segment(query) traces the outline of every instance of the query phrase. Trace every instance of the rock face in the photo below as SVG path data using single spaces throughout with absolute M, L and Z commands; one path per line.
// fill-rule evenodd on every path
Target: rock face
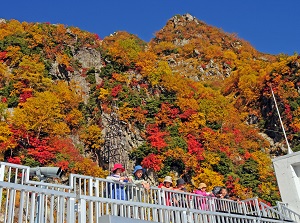
M 114 163 L 122 163 L 126 170 L 133 170 L 134 164 L 129 159 L 128 155 L 131 150 L 141 145 L 144 140 L 140 137 L 139 130 L 128 123 L 119 120 L 116 112 L 107 113 L 103 112 L 101 115 L 101 121 L 103 122 L 98 124 L 103 127 L 102 136 L 104 140 L 104 145 L 100 153 L 96 157 L 90 154 L 88 155 L 92 157 L 99 163 L 99 165 L 107 169 L 111 169 Z M 77 64 L 80 64 L 80 68 L 71 72 L 64 67 L 62 67 L 56 63 L 53 63 L 49 74 L 55 79 L 65 80 L 69 82 L 72 81 L 76 82 L 80 87 L 83 92 L 84 103 L 86 104 L 90 96 L 91 84 L 86 79 L 85 75 L 81 74 L 86 70 L 93 70 L 93 75 L 95 75 L 96 84 L 100 84 L 101 80 L 99 76 L 102 66 L 102 58 L 100 52 L 93 49 L 84 48 L 75 53 L 73 59 Z M 76 144 L 80 144 L 78 135 L 74 135 L 70 137 Z M 119 108 L 115 107 L 116 111 Z
M 94 71 L 96 83 L 100 82 L 99 74 L 102 66 L 102 60 L 100 52 L 94 49 L 84 48 L 83 48 L 76 52 L 73 50 L 74 57 L 73 58 L 74 63 L 76 63 L 80 65 L 80 69 L 72 71 L 67 70 L 67 68 L 62 66 L 57 63 L 56 62 L 52 64 L 52 66 L 50 70 L 50 75 L 51 75 L 53 79 L 59 79 L 68 81 L 75 81 L 80 86 L 82 91 L 83 91 L 83 99 L 86 104 L 89 97 L 90 85 L 85 78 L 83 74 L 85 70 L 93 69 Z
M 100 166 L 109 166 L 106 168 L 111 169 L 114 163 L 121 163 L 125 166 L 125 170 L 129 170 L 133 169 L 133 163 L 129 161 L 128 153 L 134 148 L 138 147 L 143 143 L 143 139 L 140 136 L 138 129 L 131 130 L 132 126 L 120 120 L 115 112 L 109 114 L 105 113 L 102 114 L 102 123 L 104 127 L 102 132 L 104 140 L 105 140 L 104 145 L 103 151 L 100 162 Z

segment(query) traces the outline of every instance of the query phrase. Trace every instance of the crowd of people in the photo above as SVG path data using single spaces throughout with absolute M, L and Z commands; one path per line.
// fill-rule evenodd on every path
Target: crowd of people
M 134 170 L 131 175 L 127 177 L 122 175 L 125 169 L 122 164 L 116 163 L 113 167 L 109 176 L 106 178 L 115 182 L 128 182 L 148 190 L 150 189 L 150 184 L 145 178 L 145 169 L 139 165 L 135 166 Z M 163 181 L 163 182 L 158 185 L 158 187 L 170 191 L 169 193 L 166 193 L 166 200 L 165 204 L 169 206 L 173 205 L 175 206 L 179 206 L 180 199 L 176 192 L 187 192 L 186 186 L 186 182 L 181 178 L 177 179 L 176 184 L 177 185 L 173 185 L 173 180 L 171 176 L 166 176 Z M 224 199 L 230 199 L 227 188 L 219 186 L 213 188 L 213 190 L 207 193 L 207 185 L 204 183 L 200 183 L 196 189 L 192 193 L 199 195 L 199 199 L 205 197 L 214 197 Z M 124 200 L 129 200 L 125 191 L 126 188 L 126 184 L 115 184 L 115 186 L 111 188 L 111 198 L 115 199 Z M 204 209 L 206 204 L 202 201 L 197 202 L 202 205 L 201 209 Z

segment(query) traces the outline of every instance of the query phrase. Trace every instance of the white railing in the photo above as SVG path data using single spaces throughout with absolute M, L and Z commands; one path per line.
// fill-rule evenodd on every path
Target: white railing
M 276 207 L 273 208 L 284 215 L 282 216 L 288 217 L 286 218 L 291 219 L 296 222 L 300 222 L 300 214 L 297 213 L 289 209 L 287 204 L 282 202 L 279 202 L 278 200 Z
M 183 218 L 190 222 L 197 222 L 192 219 L 200 219 L 204 222 L 213 222 L 216 220 L 223 222 L 229 222 L 228 216 L 236 222 L 240 222 L 241 219 L 247 219 L 247 222 L 257 218 L 267 220 L 259 222 L 277 222 L 290 221 L 299 222 L 299 215 L 288 212 L 286 207 L 279 209 L 273 208 L 259 202 L 257 198 L 254 198 L 241 201 L 236 201 L 225 199 L 218 199 L 214 197 L 205 197 L 195 194 L 152 187 L 148 190 L 130 183 L 122 183 L 94 177 L 75 174 L 70 175 L 68 185 L 48 183 L 30 180 L 29 175 L 30 171 L 30 167 L 8 163 L 0 162 L 0 199 L 0 222 L 12 222 L 18 216 L 18 222 L 25 222 L 24 219 L 31 223 L 36 216 L 43 215 L 42 219 L 37 222 L 44 222 L 45 219 L 50 222 L 63 222 L 67 220 L 71 222 L 75 219 L 79 222 L 83 222 L 87 219 L 94 220 L 105 214 L 111 214 L 126 217 L 140 218 L 146 220 L 157 219 L 161 222 L 178 222 L 173 220 Z M 21 217 L 22 213 L 26 213 L 26 217 Z M 1 214 L 5 220 L 1 221 Z
M 229 223 L 233 222 L 238 223 L 255 223 L 259 222 L 264 223 L 283 223 L 283 220 L 273 219 L 263 219 L 259 217 L 201 210 L 182 208 L 128 201 L 123 201 L 115 199 L 109 199 L 100 197 L 83 195 L 75 195 L 74 193 L 62 192 L 53 190 L 13 183 L 5 182 L 1 181 L 0 186 L 3 192 L 0 202 L 0 222 L 7 223 L 17 222 L 42 223 L 51 222 L 62 223 L 66 222 L 71 223 L 100 223 L 100 217 L 106 215 L 112 215 L 129 218 L 155 222 L 168 223 L 172 222 L 189 223 L 197 222 L 212 223 Z
M 3 182 L 0 181 L 0 188 L 2 196 L 0 202 L 0 222 L 8 223 L 19 222 L 41 223 L 48 222 L 74 222 L 75 210 L 75 205 L 76 195 L 74 194 L 68 193 L 36 187 L 13 183 Z

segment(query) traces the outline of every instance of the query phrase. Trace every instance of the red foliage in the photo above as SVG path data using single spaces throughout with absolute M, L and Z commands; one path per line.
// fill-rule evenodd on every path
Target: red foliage
M 166 132 L 160 132 L 160 131 L 159 127 L 155 124 L 150 124 L 149 126 L 148 124 L 147 131 L 148 136 L 147 138 L 150 142 L 151 146 L 157 148 L 159 151 L 162 148 L 167 146 L 167 144 L 164 139 L 165 136 L 169 134 Z
M 133 79 L 130 84 L 130 85 L 134 87 L 138 85 L 138 81 L 139 80 Z
M 21 160 L 20 157 L 10 157 L 6 160 L 10 163 L 19 164 L 21 164 Z
M 228 176 L 227 181 L 225 183 L 226 187 L 230 192 L 230 196 L 236 195 L 237 191 L 235 188 L 235 184 L 239 182 L 239 178 L 234 179 L 233 176 Z
M 7 102 L 7 98 L 5 97 L 4 96 L 1 100 L 2 103 L 6 103 Z
M 7 52 L 6 51 L 2 51 L 1 53 L 0 51 L 0 61 L 2 61 L 6 58 Z
M 245 152 L 244 156 L 245 160 L 249 159 L 251 156 L 251 155 L 248 151 L 246 152 Z
M 117 96 L 122 89 L 122 85 L 120 84 L 118 85 L 113 88 L 112 87 L 111 94 L 114 98 L 115 97 Z
M 220 151 L 225 153 L 229 158 L 231 154 L 230 148 L 227 146 L 223 146 L 225 147 L 220 147 L 219 149 Z
M 65 171 L 66 170 L 69 168 L 69 162 L 67 160 L 63 160 L 58 162 L 57 161 L 56 166 L 57 166 L 61 168 L 61 169 Z
M 35 160 L 42 164 L 44 164 L 48 163 L 54 159 L 55 157 L 54 148 L 52 148 L 46 145 L 38 145 L 38 146 L 31 148 L 28 149 L 28 155 L 32 156 Z
M 183 113 L 178 116 L 182 119 L 187 119 L 192 115 L 197 113 L 198 112 L 192 109 L 189 109 L 187 110 Z
M 140 86 L 142 88 L 148 89 L 148 84 L 144 83 L 141 83 Z
M 234 128 L 233 133 L 235 137 L 235 143 L 238 144 L 243 140 L 243 137 L 241 131 L 239 129 L 235 129 Z
M 187 137 L 188 139 L 188 143 L 187 141 L 188 147 L 188 152 L 191 154 L 195 154 L 197 158 L 198 161 L 204 160 L 203 154 L 204 150 L 204 148 L 203 148 L 201 143 L 197 141 L 197 140 L 194 136 L 189 134 Z
M 151 169 L 153 169 L 155 171 L 160 171 L 162 163 L 162 160 L 156 155 L 152 153 L 150 154 L 144 158 L 141 164 L 146 168 Z
M 286 104 L 285 105 L 285 115 L 289 122 L 292 122 L 293 116 L 292 117 L 291 109 L 290 105 Z
M 148 110 L 144 109 L 143 109 L 139 106 L 135 108 L 132 109 L 136 112 L 136 113 L 145 115 L 148 114 Z
M 167 116 L 173 119 L 175 119 L 179 113 L 180 112 L 178 108 L 171 108 L 171 105 L 168 103 L 162 103 L 161 106 L 161 111 L 169 115 Z
M 52 139 L 49 144 L 54 148 L 60 153 L 60 159 L 64 160 L 68 160 L 70 162 L 80 162 L 82 159 L 83 158 L 79 151 L 74 145 L 71 140 L 72 139 L 62 139 L 54 138 L 56 139 Z
M 19 101 L 20 103 L 24 103 L 28 100 L 27 99 L 32 97 L 33 95 L 32 89 L 25 88 L 20 95 Z
M 102 39 L 101 36 L 100 38 L 98 34 L 94 34 L 97 41 L 98 40 L 102 40 Z
M 198 90 L 196 86 L 195 86 L 191 83 L 189 83 L 188 86 L 195 91 L 197 91 Z

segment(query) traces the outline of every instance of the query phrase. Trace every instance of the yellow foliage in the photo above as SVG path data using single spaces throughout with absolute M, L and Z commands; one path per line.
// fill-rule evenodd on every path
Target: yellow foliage
M 96 150 L 100 150 L 103 145 L 104 141 L 103 137 L 102 136 L 102 130 L 99 126 L 95 125 L 89 125 L 86 130 L 83 131 L 80 135 L 80 137 L 87 146 L 91 149 Z
M 202 166 L 206 166 L 207 168 L 213 165 L 217 165 L 219 163 L 220 159 L 219 155 L 218 154 L 206 151 L 206 152 L 203 153 L 203 155 L 205 159 L 203 163 L 202 162 Z
M 28 98 L 26 102 L 22 104 L 22 107 L 16 107 L 13 114 L 12 121 L 13 125 L 17 128 L 23 129 L 34 132 L 38 138 L 41 132 L 51 135 L 60 135 L 62 136 L 70 132 L 68 127 L 64 121 L 65 115 L 62 114 L 60 103 L 60 99 L 58 99 L 56 95 L 48 91 L 40 93 L 36 93 L 35 97 Z
M 184 133 L 184 135 L 190 134 L 194 135 L 198 135 L 197 134 L 201 128 L 201 127 L 205 126 L 206 122 L 205 121 L 204 116 L 202 113 L 198 112 L 198 113 L 193 114 L 189 117 L 188 121 L 184 122 L 185 123 L 180 123 L 180 125 L 179 132 Z
M 80 125 L 82 121 L 83 123 L 84 118 L 82 112 L 77 109 L 76 110 L 75 108 L 71 110 L 66 116 L 65 120 L 67 124 L 73 128 L 81 126 Z
M 139 52 L 141 52 L 143 47 L 141 46 L 143 45 L 141 40 L 140 40 L 135 36 L 126 32 L 119 32 L 114 35 L 105 38 L 102 43 L 102 47 L 112 56 L 114 60 L 127 66 L 130 66 L 131 64 L 136 62 L 138 58 Z
M 102 101 L 106 101 L 108 96 L 109 94 L 110 96 L 110 94 L 109 90 L 108 90 L 104 88 L 100 88 L 99 90 L 99 94 L 98 99 L 100 99 Z
M 176 47 L 172 42 L 163 41 L 161 42 L 156 45 L 155 45 L 153 50 L 158 54 L 163 54 L 161 53 L 167 54 L 171 53 Z
M 81 90 L 77 83 L 76 83 L 72 81 L 67 84 L 67 82 L 63 81 L 58 81 L 51 87 L 50 91 L 54 93 L 60 100 L 61 105 L 61 109 L 63 112 L 65 114 L 69 112 L 73 109 L 77 109 L 78 105 L 83 101 Z
M 108 174 L 108 172 L 104 170 L 95 163 L 90 159 L 88 158 L 84 158 L 81 162 L 77 162 L 76 161 L 75 166 L 73 169 L 74 172 L 78 174 L 84 174 L 84 175 L 96 177 L 101 178 L 106 178 L 106 177 Z
M 250 198 L 253 198 L 253 193 L 251 189 L 252 188 L 246 188 L 241 185 L 237 182 L 234 183 L 234 184 L 236 192 L 236 195 L 242 200 Z
M 270 196 L 275 193 L 274 192 L 274 191 L 278 191 L 278 188 L 273 184 L 275 183 L 269 182 L 262 182 L 260 185 L 260 192 L 266 197 Z
M 261 151 L 258 151 L 251 153 L 251 157 L 258 163 L 258 168 L 260 179 L 264 182 L 268 180 L 272 176 L 274 176 L 274 173 L 271 158 L 265 153 Z
M 129 107 L 129 105 L 126 101 L 124 104 L 119 107 L 118 112 L 119 119 L 123 121 L 128 122 L 129 120 L 133 115 L 133 109 Z
M 172 73 L 172 71 L 170 67 L 166 61 L 160 61 L 157 66 L 156 70 L 152 73 L 150 73 L 148 74 L 148 78 L 153 86 L 159 84 L 162 79 L 168 79 L 168 78 Z
M 39 61 L 41 59 L 37 56 L 29 56 L 25 55 L 27 56 L 23 56 L 18 68 L 18 69 L 15 70 L 16 75 L 16 79 L 21 81 L 23 80 L 27 80 L 29 81 L 28 86 L 38 91 L 48 89 L 51 83 L 51 79 L 46 77 L 44 77 L 45 67 L 43 63 Z
M 224 58 L 229 60 L 233 60 L 233 61 L 237 59 L 237 55 L 231 50 L 226 50 L 223 55 Z
M 11 66 L 16 66 L 19 62 L 21 59 L 23 55 L 23 52 L 22 54 L 20 46 L 13 46 L 11 45 L 6 48 L 7 53 L 7 57 L 11 59 L 10 67 Z
M 157 61 L 157 56 L 153 53 L 148 51 L 144 52 L 143 51 L 138 53 L 138 59 L 136 63 L 136 66 L 141 68 L 141 73 L 144 77 L 149 75 L 150 73 L 154 73 Z
M 9 125 L 3 122 L 0 122 L 0 144 L 4 145 L 6 147 L 2 148 L 0 145 L 0 153 L 9 149 L 15 148 L 15 147 L 17 144 L 12 138 L 13 133 L 10 130 Z
M 16 33 L 20 34 L 24 33 L 24 29 L 23 26 L 26 26 L 27 23 L 25 22 L 21 23 L 18 21 L 14 19 L 10 20 L 7 24 L 7 30 L 11 32 L 12 33 Z
M 183 112 L 187 110 L 191 109 L 195 111 L 198 111 L 199 107 L 199 105 L 196 99 L 194 98 L 186 98 L 178 96 L 176 102 L 176 104 L 179 108 L 180 106 L 181 111 Z
M 224 185 L 223 182 L 223 176 L 222 176 L 219 174 L 208 168 L 203 168 L 202 171 L 193 177 L 192 178 L 196 188 L 197 186 L 197 189 L 200 183 L 204 183 L 208 186 L 207 191 L 211 191 L 212 190 L 214 186 L 220 186 Z
M 130 81 L 127 75 L 123 74 L 113 73 L 112 76 L 115 80 L 122 83 L 126 83 L 129 84 L 130 82 Z
M 68 55 L 64 54 L 59 54 L 56 56 L 56 60 L 58 64 L 62 64 L 66 66 L 66 67 L 70 66 L 70 59 Z
M 192 156 L 188 153 L 183 150 L 182 148 L 177 147 L 171 150 L 167 150 L 162 156 L 163 158 L 172 157 L 172 159 L 177 160 L 182 160 L 185 165 L 185 171 L 187 172 L 190 170 L 196 170 L 196 169 L 198 165 L 197 159 L 193 156 Z
M 224 119 L 229 115 L 230 107 L 228 100 L 221 95 L 219 94 L 212 94 L 213 98 L 212 100 L 211 96 L 207 96 L 198 100 L 199 102 L 199 111 L 203 113 L 205 117 L 206 122 L 213 123 L 220 123 L 224 122 Z

